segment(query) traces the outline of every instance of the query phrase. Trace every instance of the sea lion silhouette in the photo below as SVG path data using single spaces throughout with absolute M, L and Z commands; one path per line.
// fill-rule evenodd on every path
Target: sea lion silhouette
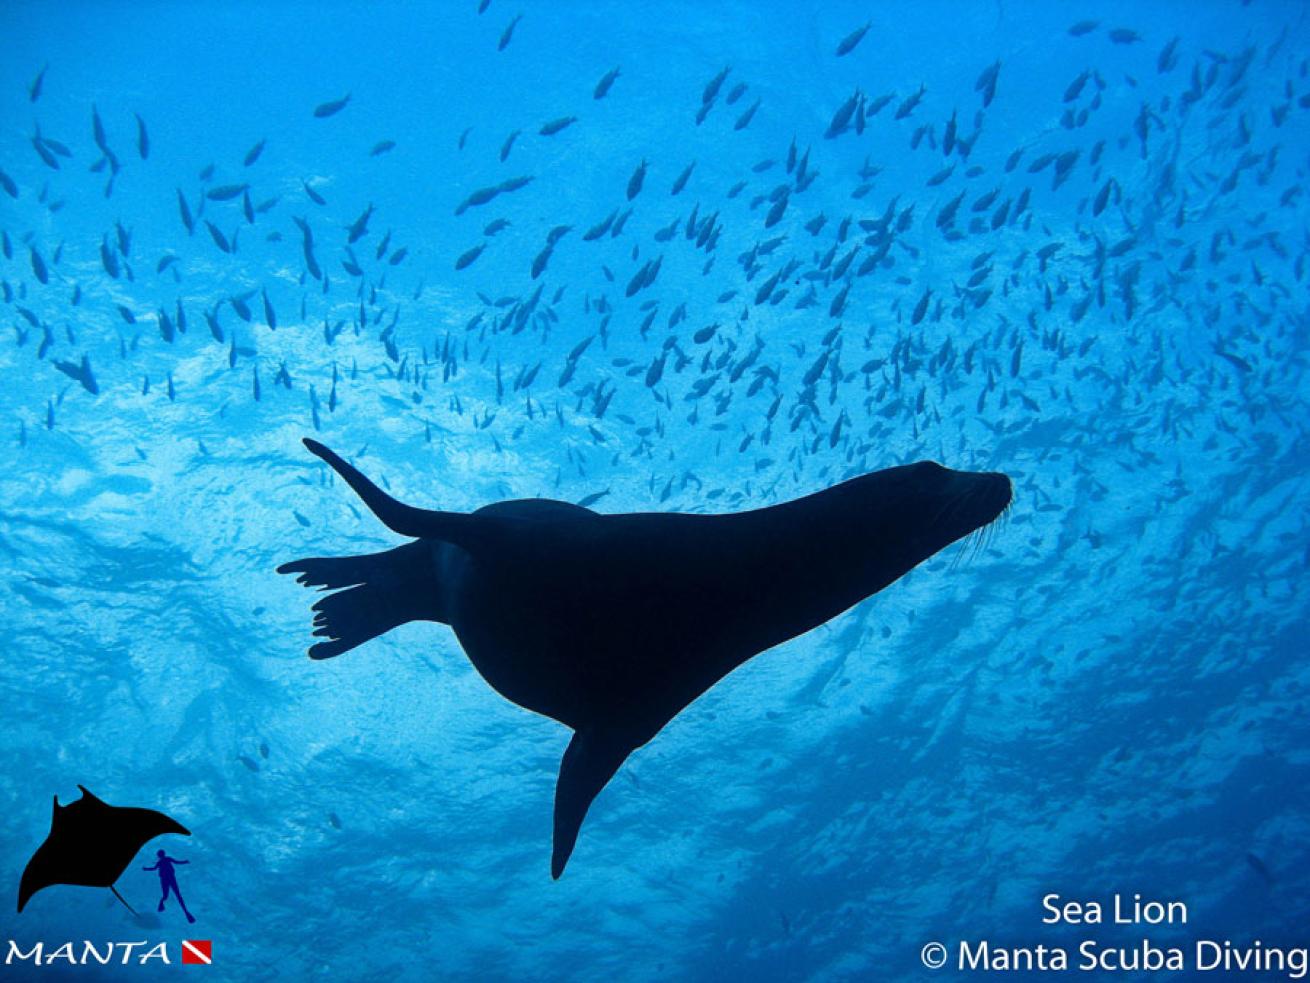
M 309 649 L 311 659 L 333 658 L 408 621 L 425 620 L 449 624 L 474 667 L 495 690 L 514 703 L 567 724 L 575 733 L 562 758 L 555 796 L 552 877 L 560 877 L 591 802 L 630 754 L 715 683 L 749 658 L 818 626 L 885 587 L 943 548 L 995 520 L 1011 502 L 1011 482 L 1003 473 L 963 473 L 925 462 L 877 471 L 796 500 L 736 514 L 631 513 L 602 515 L 572 504 L 541 499 L 500 502 L 469 513 L 429 511 L 398 502 L 326 446 L 307 438 L 304 446 L 328 463 L 392 531 L 416 540 L 379 554 L 294 560 L 277 568 L 305 585 L 334 591 L 313 604 L 315 635 L 325 639 Z

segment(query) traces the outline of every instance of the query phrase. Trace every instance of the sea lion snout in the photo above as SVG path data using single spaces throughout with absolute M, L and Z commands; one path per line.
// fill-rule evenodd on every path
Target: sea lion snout
M 949 471 L 948 497 L 963 504 L 961 517 L 970 531 L 988 525 L 1000 516 L 1011 503 L 1013 495 L 1012 482 L 1007 475 L 997 472 L 971 472 Z

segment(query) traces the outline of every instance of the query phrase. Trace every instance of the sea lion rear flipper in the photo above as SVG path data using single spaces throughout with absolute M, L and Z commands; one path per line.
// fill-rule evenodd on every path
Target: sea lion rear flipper
M 435 582 L 431 546 L 419 540 L 380 553 L 332 558 L 308 558 L 289 562 L 277 568 L 278 573 L 298 574 L 297 583 L 336 592 L 319 598 L 313 606 L 315 635 L 327 639 L 312 646 L 308 653 L 312 659 L 332 658 L 409 621 L 424 620 L 448 623 L 450 617 L 442 608 L 443 593 Z
M 616 740 L 610 734 L 595 728 L 586 728 L 575 733 L 562 758 L 555 796 L 553 846 L 551 865 L 552 878 L 559 879 L 573 850 L 582 822 L 591 803 L 631 752 L 632 746 Z

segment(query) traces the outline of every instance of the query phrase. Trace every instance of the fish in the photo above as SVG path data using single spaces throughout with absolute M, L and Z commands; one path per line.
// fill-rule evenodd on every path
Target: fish
M 49 284 L 49 274 L 44 260 L 34 246 L 29 247 L 31 265 L 34 275 L 39 282 L 44 285 Z
M 627 200 L 631 201 L 639 194 L 643 186 L 647 169 L 647 161 L 643 158 L 630 177 L 626 188 Z
M 471 265 L 479 258 L 486 246 L 485 242 L 467 250 L 456 259 L 454 267 L 456 271 L 464 270 Z
M 593 93 L 593 99 L 599 100 L 605 97 L 610 90 L 613 84 L 620 75 L 620 67 L 616 67 L 605 73 L 598 82 L 595 87 Z
M 509 45 L 512 39 L 515 28 L 522 19 L 523 14 L 517 14 L 510 21 L 503 31 L 499 39 L 497 50 L 502 52 Z
M 835 54 L 838 57 L 843 57 L 853 51 L 863 39 L 868 31 L 871 27 L 871 22 L 866 22 L 864 25 L 856 29 L 843 38 L 836 47 Z
M 46 63 L 28 85 L 29 102 L 33 103 L 37 102 L 42 94 L 43 84 L 49 66 Z
M 513 144 L 522 131 L 517 129 L 510 132 L 502 144 L 499 154 L 499 158 L 501 162 L 505 162 L 510 154 Z
M 926 92 L 926 85 L 921 85 L 920 89 L 915 93 L 905 99 L 897 109 L 894 118 L 898 120 L 908 117 L 918 105 Z
M 93 139 L 96 145 L 108 159 L 110 153 L 107 144 L 106 135 L 101 118 L 95 105 L 93 103 L 92 110 L 92 125 Z
M 702 105 L 707 107 L 714 102 L 721 87 L 731 70 L 731 66 L 726 66 L 711 79 L 704 88 L 702 94 Z
M 348 92 L 345 96 L 319 104 L 313 111 L 313 117 L 321 119 L 328 118 L 335 115 L 345 108 L 350 101 L 352 95 Z
M 370 152 L 370 156 L 375 157 L 380 156 L 389 152 L 396 147 L 396 143 L 394 140 L 384 139 L 375 144 Z
M 243 159 L 243 166 L 249 167 L 256 163 L 265 148 L 266 140 L 262 138 L 248 150 Z
M 234 250 L 232 244 L 221 230 L 216 227 L 212 222 L 205 220 L 205 224 L 209 232 L 214 243 L 222 252 L 231 254 Z
M 268 296 L 266 288 L 261 290 L 264 312 L 265 322 L 271 330 L 275 330 L 277 326 L 277 319 L 275 311 Z
M 364 211 L 352 224 L 348 230 L 348 243 L 353 244 L 367 234 L 367 230 L 368 222 L 374 210 L 374 205 L 370 202 Z
M 576 116 L 566 116 L 557 118 L 542 125 L 538 133 L 543 136 L 552 136 L 560 132 L 578 121 Z
M 137 124 L 137 145 L 140 158 L 144 160 L 149 157 L 150 143 L 147 128 L 144 119 L 138 114 L 134 114 Z
M 249 188 L 249 184 L 233 184 L 229 185 L 223 185 L 209 189 L 204 196 L 209 200 L 219 202 L 226 202 L 242 196 Z
M 100 390 L 88 356 L 84 355 L 79 363 L 63 360 L 57 360 L 52 363 L 56 369 L 76 381 L 88 392 L 92 395 L 98 395 Z
M 671 190 L 671 196 L 677 196 L 684 189 L 697 163 L 694 159 L 683 170 L 673 184 Z
M 734 123 L 734 131 L 739 131 L 744 129 L 750 124 L 761 104 L 761 100 L 759 98 L 741 114 Z

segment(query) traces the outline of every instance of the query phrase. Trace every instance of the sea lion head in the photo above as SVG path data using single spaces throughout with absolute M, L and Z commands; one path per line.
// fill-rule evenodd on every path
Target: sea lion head
M 874 472 L 838 486 L 849 496 L 844 513 L 850 524 L 851 543 L 868 547 L 872 555 L 903 573 L 949 545 L 994 522 L 1008 507 L 1012 499 L 1011 480 L 1004 474 L 992 472 L 967 472 L 952 470 L 930 460 Z

